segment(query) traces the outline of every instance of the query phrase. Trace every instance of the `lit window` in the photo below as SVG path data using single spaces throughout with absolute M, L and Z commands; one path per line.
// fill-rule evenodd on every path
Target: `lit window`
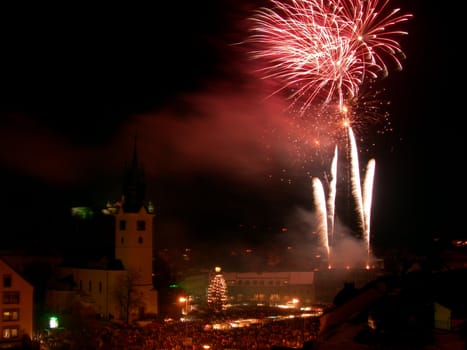
M 4 328 L 2 332 L 3 339 L 4 338 L 8 339 L 10 338 L 14 338 L 18 337 L 18 328 L 16 327 L 12 327 L 14 328 Z
M 2 317 L 3 321 L 18 321 L 19 319 L 19 310 L 17 309 L 11 309 L 7 310 L 3 310 Z

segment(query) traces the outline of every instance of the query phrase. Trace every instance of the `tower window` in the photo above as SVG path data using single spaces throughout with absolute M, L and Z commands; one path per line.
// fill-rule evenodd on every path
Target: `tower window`
M 119 227 L 121 231 L 125 231 L 126 229 L 126 221 L 124 220 L 120 220 L 119 225 Z
M 143 220 L 138 220 L 137 223 L 137 230 L 140 231 L 144 231 L 146 228 L 146 224 L 145 226 L 146 222 Z
M 142 237 L 138 237 L 138 243 L 141 244 L 143 243 L 143 238 Z

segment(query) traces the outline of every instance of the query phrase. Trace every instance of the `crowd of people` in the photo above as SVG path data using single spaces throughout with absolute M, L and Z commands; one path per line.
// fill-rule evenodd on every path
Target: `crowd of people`
M 160 322 L 151 322 L 143 326 L 108 324 L 102 323 L 100 327 L 91 327 L 82 329 L 78 335 L 76 331 L 64 330 L 41 338 L 41 350 L 72 350 L 76 349 L 85 350 L 182 350 L 186 349 L 195 350 L 241 350 L 248 349 L 269 350 L 274 346 L 297 348 L 302 348 L 305 342 L 317 341 L 319 326 L 319 317 L 295 317 L 275 319 L 269 317 L 265 317 L 256 322 L 242 326 L 217 328 L 202 319 L 182 321 Z M 229 324 L 229 320 L 223 320 L 225 324 Z

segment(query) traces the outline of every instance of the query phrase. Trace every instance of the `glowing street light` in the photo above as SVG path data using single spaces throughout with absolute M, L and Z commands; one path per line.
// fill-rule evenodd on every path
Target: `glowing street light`
M 192 346 L 192 340 L 188 335 L 188 310 L 189 296 L 184 297 L 184 296 L 180 297 L 179 298 L 179 302 L 183 304 L 184 302 L 185 306 L 184 309 L 182 306 L 182 315 L 184 315 L 185 329 L 185 335 L 184 346 L 188 348 Z
M 54 316 L 51 316 L 49 319 L 49 325 L 50 329 L 55 329 L 59 327 L 59 322 L 58 317 Z
M 189 297 L 183 297 L 183 296 L 179 298 L 179 302 L 185 304 L 183 309 L 183 306 L 182 308 L 182 315 L 188 316 L 188 307 Z

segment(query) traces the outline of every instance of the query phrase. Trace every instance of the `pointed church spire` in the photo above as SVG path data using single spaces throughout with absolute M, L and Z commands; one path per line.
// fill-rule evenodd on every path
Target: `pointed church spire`
M 137 143 L 137 136 L 135 135 L 133 154 L 132 160 L 130 166 L 125 169 L 124 183 L 123 188 L 123 208 L 125 212 L 138 212 L 143 205 L 144 200 L 145 196 L 146 185 L 144 175 L 144 170 L 140 165 L 138 160 Z
M 134 140 L 133 155 L 131 167 L 135 169 L 137 169 L 138 165 L 138 161 L 137 146 L 137 136 L 135 133 Z

